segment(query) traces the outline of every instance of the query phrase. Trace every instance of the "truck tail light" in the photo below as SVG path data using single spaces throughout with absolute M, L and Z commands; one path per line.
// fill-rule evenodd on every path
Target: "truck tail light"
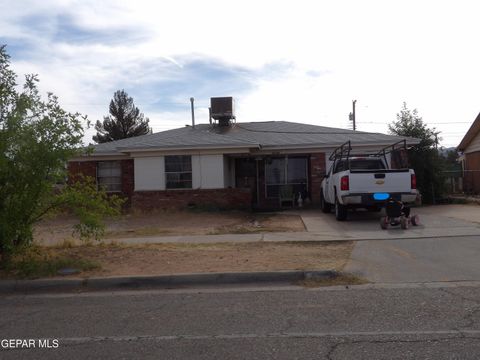
M 349 189 L 349 176 L 343 176 L 341 179 L 340 186 L 341 184 L 341 191 L 348 191 Z
M 417 187 L 416 175 L 414 174 L 412 174 L 411 177 L 411 189 L 416 189 Z

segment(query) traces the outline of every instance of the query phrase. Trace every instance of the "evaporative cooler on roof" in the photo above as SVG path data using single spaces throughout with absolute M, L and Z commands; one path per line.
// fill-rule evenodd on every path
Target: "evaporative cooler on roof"
M 230 125 L 231 120 L 235 119 L 234 106 L 234 101 L 233 97 L 211 97 L 211 117 L 218 121 L 218 125 L 222 126 L 226 126 Z

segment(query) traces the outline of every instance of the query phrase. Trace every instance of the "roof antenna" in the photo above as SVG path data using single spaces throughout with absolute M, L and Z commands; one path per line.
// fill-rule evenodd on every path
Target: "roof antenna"
M 190 98 L 191 106 L 192 123 L 192 128 L 195 128 L 195 122 L 194 105 L 194 98 L 192 97 Z

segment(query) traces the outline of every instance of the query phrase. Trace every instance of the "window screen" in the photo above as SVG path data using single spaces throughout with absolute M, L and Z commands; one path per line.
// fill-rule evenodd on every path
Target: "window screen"
M 165 156 L 165 164 L 166 186 L 167 189 L 192 189 L 192 171 L 191 156 L 180 155 L 182 156 Z
M 120 161 L 102 161 L 97 163 L 97 183 L 98 187 L 102 187 L 108 192 L 120 192 L 122 183 L 121 182 L 121 165 Z
M 265 174 L 266 180 L 266 192 L 268 198 L 275 198 L 279 196 L 281 186 L 292 185 L 294 192 L 302 192 L 307 190 L 308 177 L 307 158 L 303 156 L 291 157 L 273 158 L 266 162 Z

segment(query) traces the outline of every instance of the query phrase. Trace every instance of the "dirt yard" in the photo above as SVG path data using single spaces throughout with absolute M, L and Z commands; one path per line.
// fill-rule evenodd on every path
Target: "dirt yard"
M 69 248 L 46 248 L 56 256 L 83 259 L 87 259 L 100 265 L 100 269 L 83 272 L 76 277 L 143 275 L 151 275 L 189 273 L 255 271 L 332 269 L 341 271 L 348 260 L 353 247 L 353 242 L 298 243 L 290 242 L 280 243 L 258 242 L 257 243 L 181 244 L 158 244 L 131 246 L 119 245 L 82 246 Z
M 187 273 L 257 271 L 332 269 L 341 271 L 348 260 L 353 247 L 353 242 L 327 242 L 323 243 L 295 242 L 263 242 L 200 244 L 170 243 L 142 245 L 131 245 L 121 244 L 121 239 L 127 237 L 165 236 L 170 235 L 205 235 L 271 232 L 287 232 L 306 231 L 300 216 L 283 214 L 255 214 L 237 211 L 221 212 L 162 212 L 146 214 L 129 214 L 107 222 L 106 240 L 99 244 L 74 246 L 78 241 L 72 234 L 74 219 L 65 217 L 47 220 L 36 226 L 34 236 L 37 244 L 36 258 L 54 264 L 91 264 L 83 272 L 70 276 L 83 278 L 101 276 L 161 275 Z M 58 273 L 55 269 L 50 276 Z
M 183 211 L 181 212 L 160 212 L 144 214 L 131 214 L 123 215 L 116 219 L 108 220 L 106 224 L 106 233 L 105 237 L 107 241 L 130 237 L 164 236 L 175 235 L 207 235 L 270 232 L 292 232 L 305 231 L 304 225 L 300 217 L 295 215 L 271 214 L 257 214 L 239 211 L 205 212 Z M 78 243 L 78 239 L 73 233 L 73 226 L 76 222 L 74 218 L 66 217 L 59 217 L 43 221 L 36 225 L 34 233 L 35 243 L 43 245 L 57 245 L 66 240 Z

